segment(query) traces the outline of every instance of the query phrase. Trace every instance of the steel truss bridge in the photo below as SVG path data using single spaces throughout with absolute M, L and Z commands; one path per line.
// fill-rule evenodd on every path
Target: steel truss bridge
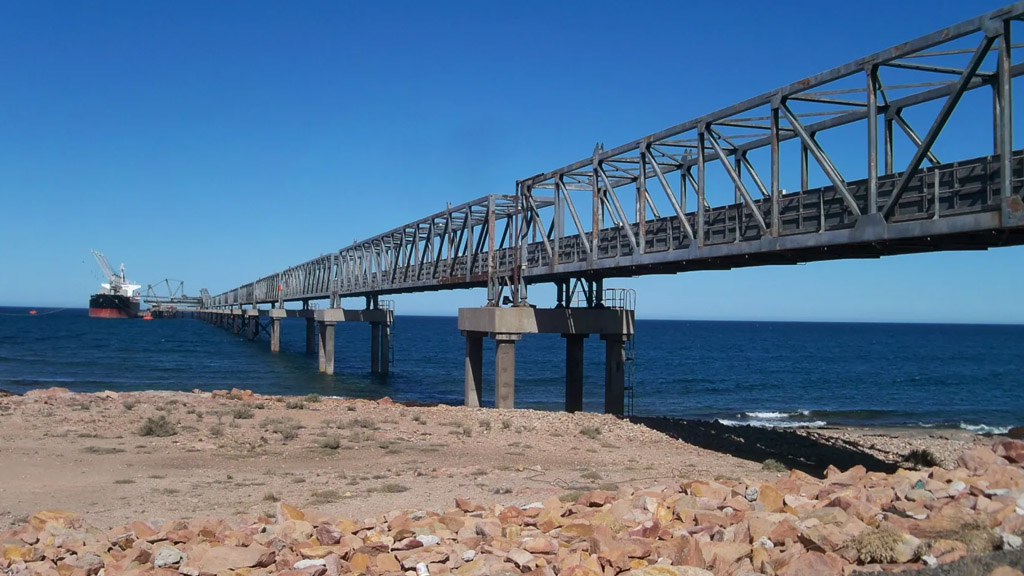
M 1024 72 L 1019 50 L 1010 34 L 1024 14 L 1024 2 L 1020 2 L 898 45 L 610 149 L 598 145 L 590 155 L 567 165 L 516 181 L 515 194 L 483 196 L 205 299 L 207 309 L 327 299 L 336 308 L 342 298 L 487 286 L 489 304 L 525 304 L 529 284 L 554 281 L 559 287 L 559 302 L 568 304 L 578 286 L 595 295 L 604 278 L 949 250 L 970 250 L 1024 243 L 1024 154 L 1013 149 L 1013 80 Z M 949 132 L 969 136 L 950 142 Z

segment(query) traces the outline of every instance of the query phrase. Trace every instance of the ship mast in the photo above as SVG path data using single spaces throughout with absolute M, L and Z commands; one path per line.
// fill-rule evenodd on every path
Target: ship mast
M 91 250 L 93 255 L 107 280 L 107 282 L 100 285 L 111 294 L 121 295 L 131 297 L 135 296 L 135 293 L 142 285 L 131 284 L 126 278 L 124 264 L 122 263 L 120 267 L 120 274 L 115 273 L 109 264 L 105 256 L 101 253 L 95 250 Z

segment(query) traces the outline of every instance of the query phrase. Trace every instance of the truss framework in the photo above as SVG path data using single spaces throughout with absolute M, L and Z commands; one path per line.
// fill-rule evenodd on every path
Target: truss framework
M 1024 171 L 1020 155 L 1014 155 L 1012 79 L 1024 73 L 1024 63 L 1015 58 L 1010 26 L 1024 15 L 1022 1 L 607 150 L 599 144 L 588 158 L 516 182 L 516 195 L 487 195 L 210 298 L 213 307 L 329 298 L 334 307 L 342 297 L 488 286 L 488 304 L 498 304 L 503 288 L 510 288 L 513 303 L 525 303 L 527 283 L 802 261 L 1018 243 L 1017 227 L 1024 222 L 1020 197 Z M 934 148 L 953 113 L 964 106 L 964 95 L 985 87 L 991 91 L 990 105 L 968 104 L 968 113 L 992 122 L 992 156 L 942 164 Z M 865 160 L 857 171 L 825 148 L 835 132 L 846 141 L 859 141 Z M 784 169 L 799 174 L 799 191 L 788 193 L 781 187 Z M 811 171 L 823 175 L 826 186 L 811 187 Z M 798 153 L 783 155 L 784 145 L 798 144 Z M 904 163 L 895 148 L 907 144 Z

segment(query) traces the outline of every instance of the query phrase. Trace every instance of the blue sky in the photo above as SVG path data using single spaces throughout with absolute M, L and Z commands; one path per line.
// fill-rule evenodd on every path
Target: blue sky
M 0 266 L 0 305 L 83 306 L 101 279 L 88 250 L 97 248 L 143 283 L 182 278 L 191 293 L 204 286 L 216 293 L 460 202 L 490 193 L 513 193 L 515 180 L 587 157 L 597 140 L 613 146 L 997 7 L 1001 2 L 935 1 L 922 11 L 917 3 L 868 0 L 857 5 L 822 2 L 740 2 L 724 10 L 713 3 L 514 2 L 510 3 L 174 2 L 0 3 Z M 1003 297 L 1024 280 L 1019 247 L 984 252 L 939 254 L 639 278 L 609 283 L 638 290 L 638 315 L 651 318 L 1023 322 L 1024 310 Z M 485 300 L 481 291 L 396 296 L 399 313 L 447 315 Z M 552 304 L 551 290 L 540 286 L 530 294 L 537 305 Z

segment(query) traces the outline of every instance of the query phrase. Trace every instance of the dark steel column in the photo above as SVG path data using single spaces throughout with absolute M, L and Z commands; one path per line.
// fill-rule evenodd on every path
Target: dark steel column
M 620 416 L 624 414 L 625 357 L 624 337 L 620 335 L 602 335 L 606 345 L 605 388 L 605 413 Z
M 584 351 L 584 340 L 587 335 L 562 334 L 566 341 L 566 377 L 565 410 L 569 412 L 583 411 Z

